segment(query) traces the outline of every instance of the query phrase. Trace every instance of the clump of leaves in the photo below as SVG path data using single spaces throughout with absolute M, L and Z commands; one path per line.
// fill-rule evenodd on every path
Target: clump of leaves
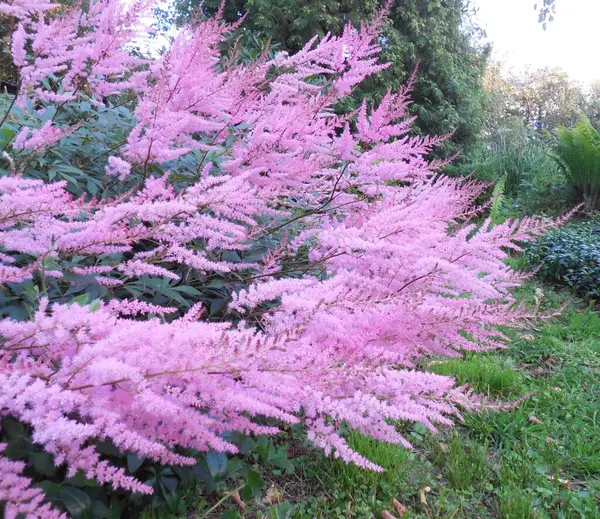
M 288 467 L 290 463 L 281 447 L 276 446 L 269 438 L 263 436 L 255 440 L 241 434 L 229 434 L 226 438 L 238 447 L 238 456 L 229 458 L 222 452 L 212 451 L 201 453 L 183 448 L 182 453 L 196 457 L 197 463 L 192 466 L 166 466 L 132 452 L 121 452 L 110 440 L 94 442 L 96 450 L 114 466 L 120 467 L 142 480 L 154 490 L 153 495 L 144 495 L 104 486 L 94 479 L 88 479 L 81 470 L 73 477 L 67 477 L 67 467 L 55 465 L 54 457 L 33 441 L 31 428 L 10 417 L 5 417 L 1 422 L 0 442 L 7 444 L 4 455 L 27 464 L 23 474 L 32 479 L 35 486 L 43 489 L 49 502 L 57 509 L 66 512 L 75 519 L 118 519 L 122 517 L 137 517 L 142 513 L 150 512 L 157 517 L 164 517 L 185 512 L 189 495 L 195 498 L 202 497 L 200 505 L 208 508 L 213 501 L 231 501 L 231 499 L 216 500 L 221 495 L 228 497 L 231 493 L 225 491 L 237 484 L 242 500 L 260 500 L 261 491 L 265 485 L 257 469 L 259 465 L 263 467 Z M 0 502 L 0 517 L 4 510 Z
M 586 210 L 591 211 L 597 210 L 600 199 L 600 134 L 592 125 L 589 120 L 582 120 L 571 129 L 560 127 L 556 130 L 556 143 L 553 156 L 561 170 L 565 173 L 568 183 L 574 187 L 577 201 L 584 203 Z
M 541 276 L 560 285 L 567 285 L 583 295 L 592 298 L 597 298 L 600 294 L 600 220 L 580 222 L 565 228 L 549 232 L 543 239 L 529 247 L 528 256 L 531 263 L 536 264 L 541 264 L 540 271 Z

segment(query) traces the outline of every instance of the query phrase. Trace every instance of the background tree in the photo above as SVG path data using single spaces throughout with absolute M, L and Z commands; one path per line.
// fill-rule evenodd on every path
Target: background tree
M 419 70 L 414 88 L 412 113 L 418 117 L 416 123 L 418 131 L 423 134 L 443 134 L 454 132 L 452 138 L 446 142 L 444 150 L 448 155 L 454 153 L 474 139 L 480 129 L 483 118 L 481 79 L 486 65 L 489 48 L 481 42 L 482 32 L 473 20 L 474 9 L 468 0 L 396 0 L 392 4 L 381 41 L 383 48 L 382 59 L 392 63 L 391 67 L 367 81 L 341 109 L 357 108 L 365 97 L 370 102 L 379 100 L 388 88 L 397 89 L 418 66 Z M 282 50 L 294 52 L 302 48 L 314 35 L 339 34 L 345 24 L 349 21 L 356 25 L 372 17 L 384 4 L 379 0 L 311 0 L 303 2 L 292 0 L 226 0 L 223 15 L 226 21 L 235 22 L 245 15 L 244 32 L 252 31 L 279 45 Z M 180 24 L 189 19 L 199 6 L 199 0 L 176 0 L 174 9 L 171 13 L 162 12 L 162 20 Z M 207 0 L 202 7 L 205 15 L 214 14 L 220 2 L 216 0 Z
M 586 114 L 593 126 L 597 129 L 600 124 L 600 81 L 597 80 L 592 82 L 589 86 L 588 102 L 586 109 Z
M 581 85 L 575 82 L 562 70 L 555 68 L 544 68 L 525 74 L 517 79 L 516 87 L 518 94 L 518 100 L 526 123 L 533 129 L 540 131 L 550 130 L 561 125 L 570 127 L 578 121 L 587 108 L 587 97 Z
M 514 131 L 519 127 L 521 131 L 525 129 L 531 132 L 543 133 L 561 126 L 571 127 L 585 115 L 593 121 L 600 112 L 600 92 L 598 84 L 586 88 L 559 68 L 544 68 L 517 73 L 507 68 L 505 64 L 498 62 L 491 62 L 484 75 L 485 111 L 484 138 L 499 132 Z

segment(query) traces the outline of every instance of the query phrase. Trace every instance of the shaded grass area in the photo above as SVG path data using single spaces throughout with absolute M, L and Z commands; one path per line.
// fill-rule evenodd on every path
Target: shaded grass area
M 379 518 L 385 509 L 400 518 L 390 501 L 395 497 L 405 508 L 404 519 L 483 519 L 600 518 L 600 315 L 574 303 L 560 318 L 535 323 L 527 331 L 511 332 L 513 341 L 506 350 L 487 353 L 468 354 L 465 359 L 438 360 L 428 363 L 428 370 L 453 377 L 492 397 L 508 400 L 533 392 L 520 406 L 511 411 L 466 416 L 464 423 L 435 436 L 419 425 L 405 427 L 403 431 L 414 446 L 412 451 L 372 440 L 354 432 L 347 433 L 349 443 L 360 452 L 385 468 L 385 473 L 368 472 L 324 456 L 306 446 L 297 434 L 276 440 L 289 454 L 289 464 L 284 471 L 254 457 L 255 466 L 261 470 L 265 483 L 263 494 L 276 498 L 257 500 L 243 511 L 230 500 L 212 515 L 204 516 L 202 511 L 188 512 L 187 517 L 235 517 L 295 518 Z M 548 288 L 529 284 L 521 290 L 528 303 L 549 311 L 560 307 L 566 297 Z

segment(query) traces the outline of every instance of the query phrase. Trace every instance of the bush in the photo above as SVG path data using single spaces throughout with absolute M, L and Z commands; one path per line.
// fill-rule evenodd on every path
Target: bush
M 489 142 L 475 157 L 479 164 L 477 174 L 483 178 L 495 179 L 499 176 L 506 175 L 506 194 L 511 197 L 517 197 L 523 183 L 536 177 L 551 166 L 545 147 L 538 139 L 518 136 L 514 139 L 501 138 L 496 142 Z
M 569 184 L 573 187 L 576 197 L 576 202 L 585 204 L 586 210 L 591 213 L 599 208 L 600 200 L 600 135 L 588 120 L 583 120 L 570 130 L 564 127 L 556 129 L 556 143 L 553 156 L 559 166 L 564 173 Z
M 492 141 L 483 140 L 481 143 L 467 151 L 464 163 L 457 168 L 450 167 L 449 172 L 460 175 L 473 174 L 475 178 L 494 183 L 501 179 L 505 179 L 504 198 L 502 210 L 504 217 L 520 217 L 534 215 L 555 216 L 565 211 L 569 206 L 572 195 L 572 189 L 567 183 L 565 176 L 559 169 L 549 153 L 549 145 L 539 137 L 525 135 L 516 131 L 509 136 L 503 135 Z
M 528 255 L 532 265 L 541 264 L 540 275 L 544 278 L 559 284 L 568 286 L 591 298 L 597 298 L 600 294 L 600 221 L 592 220 L 593 221 L 580 222 L 565 228 L 551 231 L 538 242 L 528 248 Z
M 6 516 L 61 517 L 60 510 L 89 517 L 94 503 L 115 490 L 137 496 L 175 488 L 183 475 L 212 459 L 220 473 L 226 456 L 241 452 L 238 435 L 275 435 L 282 425 L 300 424 L 314 445 L 358 467 L 381 471 L 381 467 L 354 451 L 339 431 L 355 429 L 372 438 L 410 446 L 394 424 L 399 421 L 417 422 L 433 431 L 463 410 L 487 408 L 487 400 L 455 384 L 452 378 L 414 369 L 416 360 L 428 355 L 457 356 L 457 351 L 493 348 L 501 344 L 496 325 L 512 324 L 523 316 L 510 290 L 521 279 L 504 264 L 509 249 L 545 228 L 535 219 L 494 226 L 460 225 L 479 213 L 474 204 L 485 186 L 438 176 L 439 163 L 425 158 L 444 139 L 409 136 L 408 89 L 386 95 L 378 107 L 363 106 L 352 120 L 335 113 L 335 108 L 364 78 L 386 67 L 377 62 L 380 21 L 311 44 L 294 56 L 282 53 L 242 65 L 221 58 L 220 48 L 231 28 L 211 19 L 183 29 L 160 59 L 145 59 L 129 51 L 146 29 L 144 3 L 97 0 L 56 12 L 51 4 L 17 0 L 0 4 L 0 13 L 16 18 L 12 55 L 20 74 L 18 95 L 7 102 L 0 132 L 5 148 L 0 176 L 0 279 L 4 317 L 0 322 L 0 406 L 2 410 L 0 499 Z M 55 513 L 40 505 L 46 499 L 57 505 Z

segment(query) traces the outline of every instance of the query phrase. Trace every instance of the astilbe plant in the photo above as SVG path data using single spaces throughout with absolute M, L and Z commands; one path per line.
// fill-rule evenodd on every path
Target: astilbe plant
M 44 154 L 68 134 L 76 136 L 81 124 L 59 125 L 57 116 L 40 127 L 23 129 L 14 140 L 0 184 L 0 277 L 2 284 L 41 283 L 44 296 L 28 320 L 0 320 L 0 412 L 32 427 L 32 438 L 73 475 L 80 471 L 104 484 L 146 494 L 153 490 L 124 470 L 110 465 L 94 448 L 94 440 L 111 440 L 117 448 L 167 464 L 193 464 L 196 460 L 176 453 L 175 446 L 235 453 L 224 433 L 276 434 L 274 423 L 304 423 L 310 439 L 325 451 L 366 468 L 381 469 L 352 450 L 336 431 L 342 422 L 374 438 L 410 446 L 394 425 L 397 421 L 417 421 L 434 431 L 462 409 L 473 410 L 490 404 L 465 388 L 455 388 L 453 379 L 418 370 L 418 358 L 500 346 L 498 327 L 523 317 L 510 291 L 520 279 L 504 262 L 508 249 L 540 232 L 542 225 L 534 220 L 479 227 L 468 223 L 480 211 L 474 205 L 484 185 L 441 177 L 425 155 L 444 138 L 411 137 L 407 115 L 410 87 L 385 96 L 378 108 L 363 107 L 353 115 L 336 115 L 335 106 L 363 79 L 387 66 L 377 62 L 379 20 L 358 30 L 348 26 L 342 35 L 312 41 L 295 56 L 282 54 L 244 66 L 222 59 L 218 48 L 230 29 L 214 19 L 181 30 L 169 50 L 156 60 L 132 58 L 127 50 L 151 5 L 124 5 L 115 0 L 92 1 L 87 12 L 74 9 L 57 15 L 52 4 L 16 0 L 0 5 L 0 13 L 18 19 L 13 40 L 15 63 L 22 72 L 17 102 L 42 114 L 85 99 L 98 108 L 110 94 L 134 98 L 136 122 L 127 139 L 105 156 L 104 196 L 73 197 L 65 183 L 28 178 L 18 172 L 33 154 Z M 200 301 L 186 311 L 122 297 L 119 287 L 133 279 L 164 277 L 183 283 L 188 272 L 232 276 L 230 299 L 224 320 L 209 320 Z M 19 475 L 20 465 L 0 456 L 15 485 L 0 484 L 0 501 L 7 501 L 7 516 L 52 517 L 46 508 L 36 508 L 40 494 Z M 89 305 L 56 301 L 44 287 L 49 280 L 68 289 L 74 274 L 105 286 L 108 296 Z M 226 261 L 228 251 L 242 254 L 257 247 L 270 249 L 252 260 Z

